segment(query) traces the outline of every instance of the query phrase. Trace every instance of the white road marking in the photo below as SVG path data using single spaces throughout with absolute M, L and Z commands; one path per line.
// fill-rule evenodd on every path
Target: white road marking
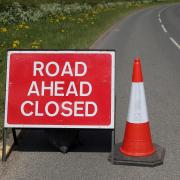
M 167 31 L 164 25 L 162 23 L 161 26 L 164 32 L 167 33 Z
M 162 23 L 160 16 L 159 18 L 159 22 Z
M 167 9 L 170 8 L 168 7 L 170 6 L 166 7 L 159 11 L 158 16 L 160 18 L 161 18 L 161 14 Z
M 168 8 L 170 7 L 168 7 L 163 9 L 158 13 L 158 18 L 162 28 L 165 33 L 167 33 L 168 32 L 164 25 L 162 24 L 161 15 L 163 11 L 164 11 Z M 174 45 L 180 50 L 180 45 L 171 37 L 169 37 L 169 38 Z
M 167 7 L 163 9 L 158 13 L 158 18 L 162 28 L 165 33 L 167 33 L 168 32 L 164 25 L 163 25 L 161 17 L 162 12 L 166 10 L 166 9 L 170 7 Z
M 171 37 L 169 37 L 169 38 L 178 49 L 180 49 L 180 45 Z

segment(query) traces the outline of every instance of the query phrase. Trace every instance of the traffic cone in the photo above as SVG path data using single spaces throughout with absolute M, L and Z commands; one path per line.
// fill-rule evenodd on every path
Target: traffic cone
M 155 152 L 155 148 L 153 146 L 151 138 L 150 128 L 148 115 L 145 96 L 143 80 L 141 65 L 140 59 L 136 58 L 134 62 L 134 67 L 133 69 L 132 82 L 130 100 L 129 106 L 128 117 L 127 119 L 125 133 L 123 142 L 121 148 L 120 146 L 120 151 L 125 154 L 127 155 L 134 156 L 146 156 L 151 154 Z
M 148 115 L 145 95 L 144 88 L 142 71 L 140 58 L 136 58 L 134 61 L 134 65 L 132 79 L 132 84 L 130 98 L 128 114 L 123 143 L 115 145 L 114 149 L 113 149 L 109 159 L 112 163 L 117 164 L 139 165 L 146 166 L 155 166 L 163 163 L 164 156 L 165 152 L 164 148 L 163 148 L 156 144 L 152 143 L 150 128 L 149 120 Z

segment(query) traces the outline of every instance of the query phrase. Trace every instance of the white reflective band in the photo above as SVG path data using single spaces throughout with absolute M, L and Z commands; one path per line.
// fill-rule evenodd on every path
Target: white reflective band
M 144 123 L 149 121 L 147 109 L 145 95 L 144 87 L 143 82 L 139 82 L 137 83 L 133 82 L 132 84 L 130 98 L 128 113 L 128 116 L 127 121 L 131 123 Z

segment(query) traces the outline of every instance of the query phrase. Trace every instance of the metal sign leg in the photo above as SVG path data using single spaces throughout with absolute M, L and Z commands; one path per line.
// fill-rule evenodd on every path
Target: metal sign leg
M 7 132 L 7 128 L 3 128 L 3 143 L 2 156 L 2 161 L 5 162 L 6 160 L 6 144 Z
M 13 137 L 14 141 L 14 144 L 17 145 L 18 143 L 17 139 L 16 132 L 15 128 L 12 128 Z
M 116 131 L 112 130 L 112 141 L 111 148 L 112 158 L 113 156 L 114 151 L 115 139 L 115 132 Z

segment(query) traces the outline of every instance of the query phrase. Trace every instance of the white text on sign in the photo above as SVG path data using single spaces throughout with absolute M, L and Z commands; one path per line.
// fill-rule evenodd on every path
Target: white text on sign
M 96 115 L 98 111 L 98 107 L 96 103 L 92 101 L 58 101 L 60 102 L 53 101 L 49 101 L 44 104 L 43 110 L 38 107 L 42 106 L 38 100 L 34 101 L 27 100 L 22 103 L 20 109 L 22 115 L 28 117 L 33 116 L 40 117 L 45 116 L 54 117 L 60 115 L 60 116 L 69 117 L 73 116 L 76 117 L 92 117 Z M 75 83 L 74 81 L 65 82 L 67 81 L 53 81 L 47 82 L 43 81 L 32 81 L 30 85 L 29 89 L 27 93 L 27 98 L 32 96 L 39 97 L 47 96 L 54 97 L 67 97 L 71 96 L 78 97 L 86 97 L 91 95 L 93 91 L 93 88 L 91 83 L 87 81 L 79 81 L 79 83 Z M 86 63 L 80 61 L 72 63 L 66 61 L 62 67 L 55 61 L 51 61 L 46 64 L 40 61 L 34 61 L 33 68 L 33 73 L 32 71 L 33 77 L 41 76 L 40 77 L 46 76 L 51 77 L 61 77 L 65 76 L 74 77 L 82 77 L 86 75 L 88 71 Z

